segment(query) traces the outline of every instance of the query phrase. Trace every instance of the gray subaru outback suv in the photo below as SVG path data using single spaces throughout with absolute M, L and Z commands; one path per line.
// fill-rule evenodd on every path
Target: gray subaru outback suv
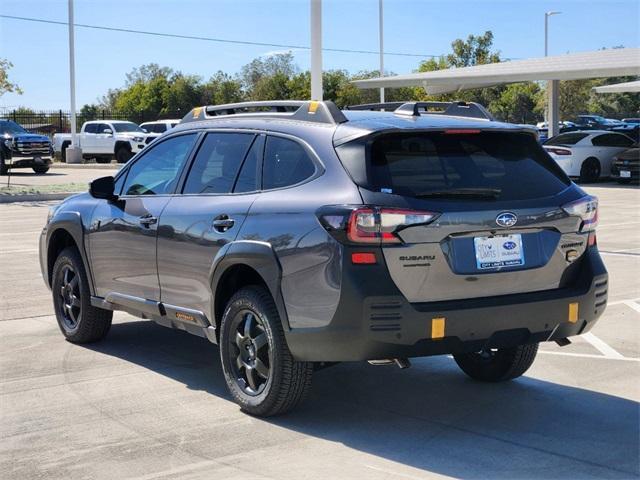
M 110 328 L 113 310 L 122 310 L 205 338 L 219 346 L 222 369 L 231 394 L 244 411 L 261 416 L 280 414 L 296 406 L 309 390 L 313 370 L 338 362 L 367 360 L 375 364 L 393 363 L 406 368 L 409 358 L 450 353 L 464 372 L 476 380 L 495 382 L 522 376 L 533 362 L 539 342 L 569 343 L 568 337 L 589 331 L 607 306 L 607 274 L 596 247 L 597 200 L 572 183 L 536 141 L 535 133 L 518 126 L 495 122 L 480 105 L 457 102 L 448 104 L 418 103 L 369 105 L 341 111 L 331 102 L 278 101 L 245 103 L 197 108 L 127 164 L 115 176 L 95 179 L 87 193 L 74 196 L 52 209 L 40 240 L 40 259 L 44 279 L 53 292 L 53 303 L 60 328 L 67 340 L 79 343 L 101 340 Z

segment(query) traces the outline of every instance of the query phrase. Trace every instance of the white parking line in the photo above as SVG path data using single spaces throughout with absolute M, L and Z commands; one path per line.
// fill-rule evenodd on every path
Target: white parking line
M 636 311 L 640 313 L 640 304 L 636 303 L 636 301 L 624 301 L 623 303 Z
M 607 305 L 610 306 L 621 304 L 626 304 L 640 301 L 640 297 L 636 298 L 619 300 L 611 302 L 608 302 Z M 631 307 L 634 308 L 636 307 Z
M 618 223 L 606 224 L 600 223 L 598 224 L 600 228 L 607 228 L 619 226 L 626 226 L 636 224 L 640 224 L 640 221 L 629 221 L 631 222 Z
M 640 362 L 640 358 L 618 357 L 611 357 L 600 355 L 593 354 L 577 353 L 557 351 L 542 350 L 538 350 L 538 353 L 562 356 L 585 358 L 597 359 L 614 360 L 636 362 Z
M 621 359 L 626 358 L 606 343 L 592 333 L 589 332 L 582 335 L 582 338 L 588 342 L 605 356 L 605 357 L 610 358 Z
M 624 253 L 620 251 L 614 251 L 616 252 L 610 251 L 601 251 L 603 250 L 599 251 L 600 254 L 606 256 L 615 256 L 632 257 L 636 257 L 640 256 L 640 254 L 636 253 Z

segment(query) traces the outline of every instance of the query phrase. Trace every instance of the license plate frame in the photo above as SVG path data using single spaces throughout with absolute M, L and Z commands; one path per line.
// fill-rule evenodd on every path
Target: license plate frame
M 495 270 L 503 268 L 516 267 L 521 267 L 525 265 L 525 257 L 521 233 L 500 235 L 474 237 L 474 251 L 476 262 L 476 266 L 478 270 Z
M 620 178 L 631 178 L 631 171 L 627 170 L 620 170 Z

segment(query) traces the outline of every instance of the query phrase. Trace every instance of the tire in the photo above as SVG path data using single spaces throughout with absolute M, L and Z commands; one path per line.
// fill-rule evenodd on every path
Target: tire
M 37 174 L 44 174 L 48 172 L 50 167 L 48 166 L 36 166 L 38 167 L 33 167 L 33 171 Z
M 61 149 L 60 158 L 62 163 L 66 163 L 66 150 L 70 145 L 70 143 L 68 142 L 64 142 L 61 147 Z
M 133 155 L 129 149 L 123 146 L 121 146 L 116 150 L 115 155 L 117 162 L 121 164 L 126 163 L 131 159 Z
M 7 175 L 9 169 L 5 163 L 4 155 L 0 150 L 0 175 Z
M 600 177 L 601 169 L 600 163 L 598 159 L 594 157 L 590 157 L 585 160 L 581 166 L 580 175 L 579 179 L 581 183 L 593 183 L 598 181 Z
M 111 158 L 109 157 L 96 157 L 96 163 L 104 164 L 109 163 L 111 162 Z
M 78 251 L 75 247 L 67 247 L 60 254 L 54 263 L 52 278 L 52 289 L 54 308 L 59 327 L 66 339 L 73 343 L 87 343 L 100 340 L 105 337 L 109 330 L 112 322 L 112 312 L 94 307 L 90 304 L 90 295 L 87 277 L 82 260 Z
M 291 410 L 303 401 L 310 389 L 314 363 L 294 361 L 285 340 L 284 331 L 274 301 L 267 290 L 260 286 L 249 286 L 239 290 L 228 302 L 221 322 L 220 345 L 221 362 L 225 379 L 231 395 L 243 411 L 256 416 L 265 417 L 282 414 Z
M 498 382 L 510 380 L 518 377 L 524 374 L 531 366 L 536 356 L 538 349 L 538 343 L 522 345 L 515 347 L 491 350 L 473 353 L 454 355 L 454 358 L 459 367 L 470 377 L 476 380 L 487 382 Z

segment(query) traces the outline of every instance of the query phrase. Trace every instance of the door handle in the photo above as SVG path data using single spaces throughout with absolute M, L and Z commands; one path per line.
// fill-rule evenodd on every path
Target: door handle
M 139 223 L 144 226 L 149 227 L 149 226 L 157 223 L 158 219 L 150 214 L 146 214 L 148 215 L 141 216 L 139 219 Z
M 223 214 L 215 218 L 212 223 L 213 228 L 218 232 L 223 233 L 233 227 L 235 223 L 234 219 L 228 217 L 228 215 Z

